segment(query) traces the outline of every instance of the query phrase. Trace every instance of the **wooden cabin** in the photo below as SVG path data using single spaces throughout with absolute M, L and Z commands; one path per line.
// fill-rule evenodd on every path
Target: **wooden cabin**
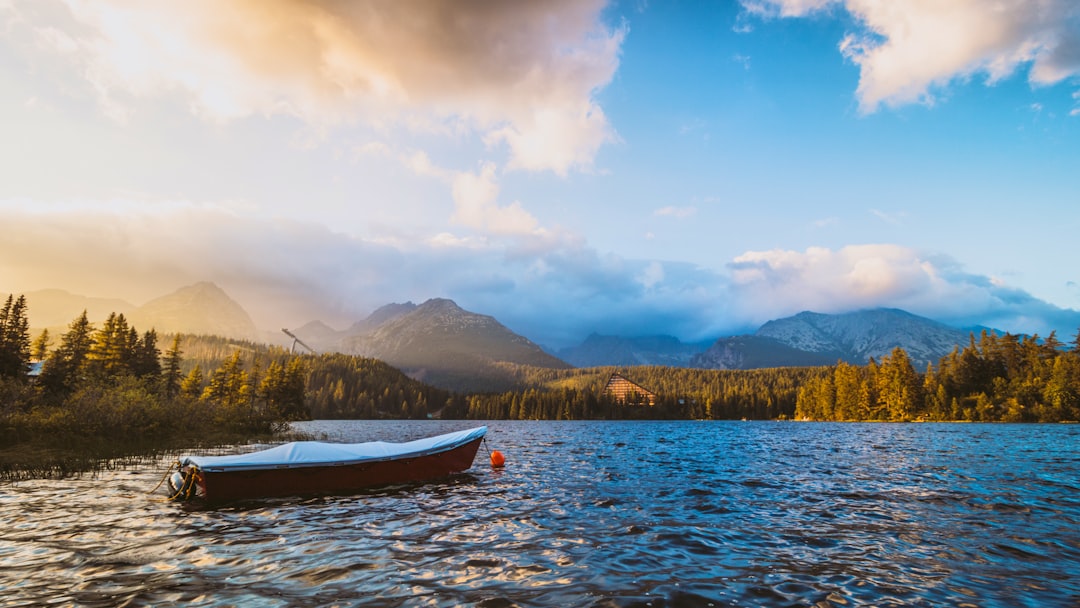
M 612 398 L 615 402 L 625 404 L 647 404 L 651 406 L 655 405 L 656 397 L 654 393 L 631 381 L 618 373 L 613 373 L 603 391 L 603 394 Z

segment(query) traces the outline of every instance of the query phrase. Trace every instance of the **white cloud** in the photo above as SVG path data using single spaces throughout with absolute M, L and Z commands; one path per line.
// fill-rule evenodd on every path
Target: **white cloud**
M 452 192 L 455 203 L 455 212 L 452 219 L 461 225 L 499 235 L 520 235 L 537 233 L 540 229 L 538 220 L 527 212 L 518 201 L 502 206 L 497 204 L 499 190 L 495 164 L 490 162 L 482 164 L 478 173 L 466 172 L 457 173 L 453 178 Z
M 119 297 L 138 304 L 198 281 L 214 281 L 250 311 L 260 328 L 294 327 L 316 318 L 342 328 L 389 302 L 449 296 L 470 310 L 492 315 L 533 339 L 565 346 L 596 330 L 646 332 L 656 329 L 684 335 L 697 334 L 715 324 L 713 303 L 723 301 L 710 274 L 682 264 L 632 261 L 596 252 L 577 239 L 550 236 L 518 244 L 443 233 L 405 247 L 351 237 L 317 224 L 263 218 L 227 204 L 202 204 L 179 201 L 156 205 L 106 201 L 81 201 L 56 206 L 13 200 L 0 202 L 0 220 L 13 236 L 0 240 L 0 286 L 19 292 L 55 287 L 90 296 Z
M 729 263 L 732 279 L 731 295 L 737 315 L 757 323 L 807 310 L 825 313 L 838 313 L 867 308 L 893 307 L 958 325 L 995 325 L 1002 330 L 1046 333 L 1051 329 L 1067 329 L 1070 324 L 1080 321 L 1080 313 L 1061 309 L 1035 298 L 996 279 L 966 273 L 959 264 L 947 257 L 927 255 L 900 245 L 849 245 L 837 250 L 813 247 L 804 251 L 778 250 L 746 252 Z
M 652 289 L 664 281 L 665 276 L 664 267 L 659 261 L 654 261 L 648 265 L 638 277 L 638 281 L 647 289 Z
M 743 304 L 768 319 L 803 310 L 830 313 L 886 305 L 902 307 L 901 302 L 914 303 L 929 295 L 937 295 L 945 287 L 939 274 L 911 249 L 893 245 L 864 245 L 846 247 L 837 251 L 815 247 L 802 252 L 789 250 L 753 251 L 736 257 L 730 265 L 735 288 L 743 298 Z
M 290 144 L 308 151 L 324 143 L 356 161 L 394 160 L 417 175 L 445 183 L 454 209 L 443 217 L 435 206 L 442 200 L 425 198 L 438 222 L 448 218 L 458 226 L 496 236 L 545 234 L 523 200 L 498 201 L 499 177 L 507 171 L 590 171 L 600 146 L 618 139 L 595 95 L 613 78 L 627 27 L 603 23 L 604 0 L 557 0 L 523 3 L 446 3 L 439 0 L 420 0 L 404 3 L 321 0 L 238 0 L 223 4 L 209 0 L 129 2 L 125 0 L 49 0 L 16 2 L 6 16 L 24 22 L 34 41 L 21 44 L 31 62 L 40 60 L 43 49 L 70 79 L 64 94 L 91 93 L 105 114 L 122 123 L 137 124 L 141 114 L 171 116 L 178 104 L 212 125 L 236 121 L 229 129 L 245 133 L 296 130 Z
M 560 175 L 566 175 L 570 169 L 588 169 L 601 146 L 617 139 L 599 105 L 590 101 L 546 108 L 537 108 L 528 115 L 488 133 L 486 140 L 489 144 L 506 143 L 513 152 L 508 168 L 536 171 L 551 170 Z
M 834 4 L 838 0 L 741 0 L 742 5 L 749 13 L 764 17 L 799 17 L 826 8 L 829 4 Z
M 681 135 L 686 135 L 699 132 L 703 132 L 707 129 L 708 125 L 705 121 L 699 118 L 693 118 L 693 119 L 683 124 L 679 127 L 678 132 Z M 708 137 L 707 132 L 704 138 Z
M 654 216 L 667 216 L 674 217 L 678 219 L 684 219 L 692 216 L 696 214 L 698 208 L 691 206 L 682 207 L 670 206 L 665 206 L 654 211 Z
M 857 94 L 862 112 L 873 112 L 882 105 L 897 106 L 913 103 L 934 104 L 938 91 L 956 81 L 983 74 L 990 85 L 1010 75 L 1022 66 L 1030 66 L 1027 79 L 1035 86 L 1055 84 L 1080 74 L 1080 4 L 1072 0 L 1001 0 L 993 2 L 982 0 L 954 0 L 946 2 L 916 0 L 742 0 L 749 13 L 766 17 L 799 17 L 841 6 L 856 20 L 861 29 L 846 35 L 839 45 L 843 55 L 861 67 Z
M 433 249 L 446 248 L 463 248 L 476 250 L 480 250 L 489 247 L 490 243 L 486 238 L 473 236 L 462 237 L 448 232 L 442 232 L 427 240 L 427 242 Z
M 79 50 L 79 46 L 77 42 L 66 33 L 54 27 L 46 26 L 35 30 L 36 35 L 42 45 L 63 54 L 73 53 Z
M 593 95 L 613 78 L 626 28 L 608 26 L 600 19 L 605 0 L 490 3 L 446 3 L 439 0 L 417 0 L 408 2 L 354 1 L 237 0 L 224 3 L 207 0 L 129 2 L 125 0 L 65 0 L 68 11 L 40 10 L 37 2 L 24 2 L 19 17 L 29 19 L 42 42 L 76 63 L 78 72 L 91 84 L 104 111 L 118 120 L 126 120 L 142 100 L 167 96 L 182 99 L 195 114 L 213 122 L 256 116 L 291 116 L 319 127 L 360 123 L 379 129 L 401 129 L 452 136 L 467 132 L 508 148 L 510 168 L 565 172 L 590 167 L 599 147 L 617 137 Z
M 907 214 L 903 212 L 887 212 L 876 209 L 871 209 L 870 213 L 876 217 L 887 223 L 898 226 L 903 224 L 903 219 Z
M 360 145 L 354 146 L 352 150 L 352 154 L 353 160 L 359 160 L 367 156 L 384 157 L 388 157 L 392 156 L 392 150 L 390 146 L 384 142 L 378 141 L 370 141 Z
M 176 201 L 151 205 L 132 201 L 76 201 L 55 206 L 24 200 L 0 201 L 0 219 L 8 235 L 0 241 L 0 285 L 17 293 L 55 287 L 90 296 L 119 297 L 138 304 L 198 281 L 214 281 L 240 302 L 263 328 L 295 327 L 315 318 L 343 328 L 386 303 L 450 296 L 467 309 L 491 315 L 531 339 L 556 347 L 578 343 L 591 332 L 620 335 L 672 334 L 689 341 L 752 330 L 763 322 L 806 310 L 833 313 L 886 305 L 959 325 L 984 324 L 1010 330 L 1071 335 L 1080 324 L 1080 313 L 1056 308 L 998 280 L 966 273 L 957 262 L 895 245 L 856 245 L 837 249 L 750 251 L 732 260 L 724 274 L 685 263 L 635 260 L 599 253 L 577 239 L 546 236 L 512 242 L 443 233 L 403 246 L 358 239 L 316 224 L 259 218 L 241 205 Z
M 456 171 L 437 165 L 422 149 L 396 153 L 387 145 L 376 142 L 358 147 L 354 152 L 357 156 L 372 155 L 395 159 L 417 176 L 431 178 L 448 185 L 454 204 L 454 211 L 451 217 L 452 223 L 491 235 L 500 236 L 545 235 L 547 231 L 540 226 L 538 220 L 526 210 L 519 200 L 506 205 L 499 205 L 499 173 L 497 165 L 492 161 L 481 162 L 477 171 Z
M 416 151 L 402 159 L 403 163 L 412 171 L 417 175 L 445 179 L 452 177 L 449 171 L 435 165 L 425 151 Z

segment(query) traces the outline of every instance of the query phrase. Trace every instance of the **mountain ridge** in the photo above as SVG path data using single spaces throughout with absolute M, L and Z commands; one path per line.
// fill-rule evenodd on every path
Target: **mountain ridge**
M 72 293 L 62 289 L 50 288 L 23 293 L 27 302 L 27 316 L 31 326 L 36 329 L 67 327 L 84 309 L 91 320 L 99 319 L 104 320 L 109 313 L 127 314 L 138 307 L 124 299 L 95 297 Z
M 923 367 L 930 363 L 935 364 L 955 347 L 967 344 L 970 332 L 895 308 L 876 308 L 837 314 L 829 314 L 807 311 L 765 323 L 752 335 L 721 338 L 710 348 L 693 359 L 692 364 L 696 367 L 723 369 L 747 369 L 778 366 L 763 364 L 770 360 L 767 340 L 783 347 L 777 350 L 773 359 L 778 361 L 793 357 L 805 359 L 807 365 L 826 365 L 840 360 L 863 366 L 872 358 L 879 360 L 897 347 L 903 348 L 914 364 Z M 750 345 L 757 349 L 749 360 Z
M 245 309 L 218 286 L 211 282 L 198 282 L 152 300 L 128 313 L 126 317 L 132 326 L 145 330 L 153 328 L 159 333 L 178 333 L 216 335 L 224 337 L 248 340 L 258 340 L 259 332 L 255 324 Z
M 546 352 L 530 340 L 511 331 L 493 317 L 465 311 L 450 299 L 433 298 L 402 314 L 391 316 L 367 334 L 346 336 L 341 342 L 341 349 L 344 353 L 377 358 L 401 369 L 412 376 L 443 388 L 461 388 L 461 382 L 471 375 L 486 382 L 493 388 L 504 388 L 512 384 L 500 363 L 559 369 L 567 369 L 571 366 Z
M 158 333 L 181 333 L 211 335 L 248 340 L 257 340 L 260 334 L 247 311 L 213 282 L 197 282 L 153 299 L 138 307 L 123 299 L 86 296 L 54 288 L 26 292 L 28 321 L 34 330 L 47 329 L 51 331 L 66 327 L 85 310 L 91 323 L 97 324 L 105 320 L 110 313 L 123 314 L 131 326 L 143 331 L 153 329 Z
M 708 344 L 684 343 L 674 336 L 666 335 L 655 335 L 632 337 L 601 335 L 593 332 L 578 346 L 562 348 L 555 353 L 559 358 L 578 367 L 653 365 L 659 366 L 688 367 L 692 357 L 706 349 Z
M 443 387 L 467 386 L 470 373 L 478 377 L 486 388 L 504 388 L 509 371 L 498 367 L 503 363 L 550 368 L 648 365 L 716 369 L 743 369 L 834 364 L 838 359 L 862 366 L 871 358 L 880 359 L 899 345 L 920 368 L 967 344 L 971 332 L 1003 332 L 982 327 L 958 328 L 896 308 L 878 308 L 834 314 L 806 311 L 764 323 L 752 334 L 725 336 L 710 343 L 684 343 L 674 336 L 654 335 L 632 337 L 591 334 L 579 345 L 548 352 L 528 339 L 507 329 L 495 317 L 467 311 L 448 298 L 432 298 L 419 305 L 410 302 L 385 304 L 343 331 L 313 320 L 292 332 L 319 352 L 341 352 L 379 358 L 416 376 L 430 378 Z M 50 321 L 50 329 L 65 326 L 85 308 L 94 323 L 102 321 L 109 312 L 124 313 L 132 327 L 164 333 L 195 333 L 289 345 L 277 331 L 260 334 L 244 308 L 213 282 L 198 282 L 137 306 L 119 299 L 85 297 L 58 289 L 27 292 L 28 314 L 36 330 L 46 325 L 37 319 Z

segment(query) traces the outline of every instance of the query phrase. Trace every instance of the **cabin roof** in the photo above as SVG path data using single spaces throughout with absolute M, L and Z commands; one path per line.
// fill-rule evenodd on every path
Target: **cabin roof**
M 613 396 L 616 401 L 623 402 L 628 401 L 631 395 L 635 394 L 646 400 L 650 406 L 655 404 L 656 394 L 638 384 L 631 381 L 624 376 L 616 372 L 611 375 L 604 389 L 604 394 Z

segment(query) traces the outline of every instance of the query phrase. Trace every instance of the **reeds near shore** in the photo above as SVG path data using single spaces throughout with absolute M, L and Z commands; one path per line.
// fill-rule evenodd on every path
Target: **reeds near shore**
M 271 409 L 249 405 L 230 404 L 181 396 L 166 399 L 135 380 L 109 383 L 88 383 L 60 401 L 37 397 L 0 403 L 0 482 L 35 478 L 60 478 L 112 468 L 159 461 L 168 451 L 247 443 L 254 440 L 270 440 L 288 429 L 288 422 Z
M 309 439 L 305 435 L 291 431 L 286 426 L 258 433 L 212 432 L 200 437 L 182 436 L 132 439 L 121 441 L 92 437 L 71 437 L 37 438 L 0 447 L 0 483 L 23 481 L 33 479 L 60 479 L 92 475 L 105 471 L 154 466 L 171 457 L 176 458 L 193 452 L 216 448 L 256 443 L 273 443 Z

